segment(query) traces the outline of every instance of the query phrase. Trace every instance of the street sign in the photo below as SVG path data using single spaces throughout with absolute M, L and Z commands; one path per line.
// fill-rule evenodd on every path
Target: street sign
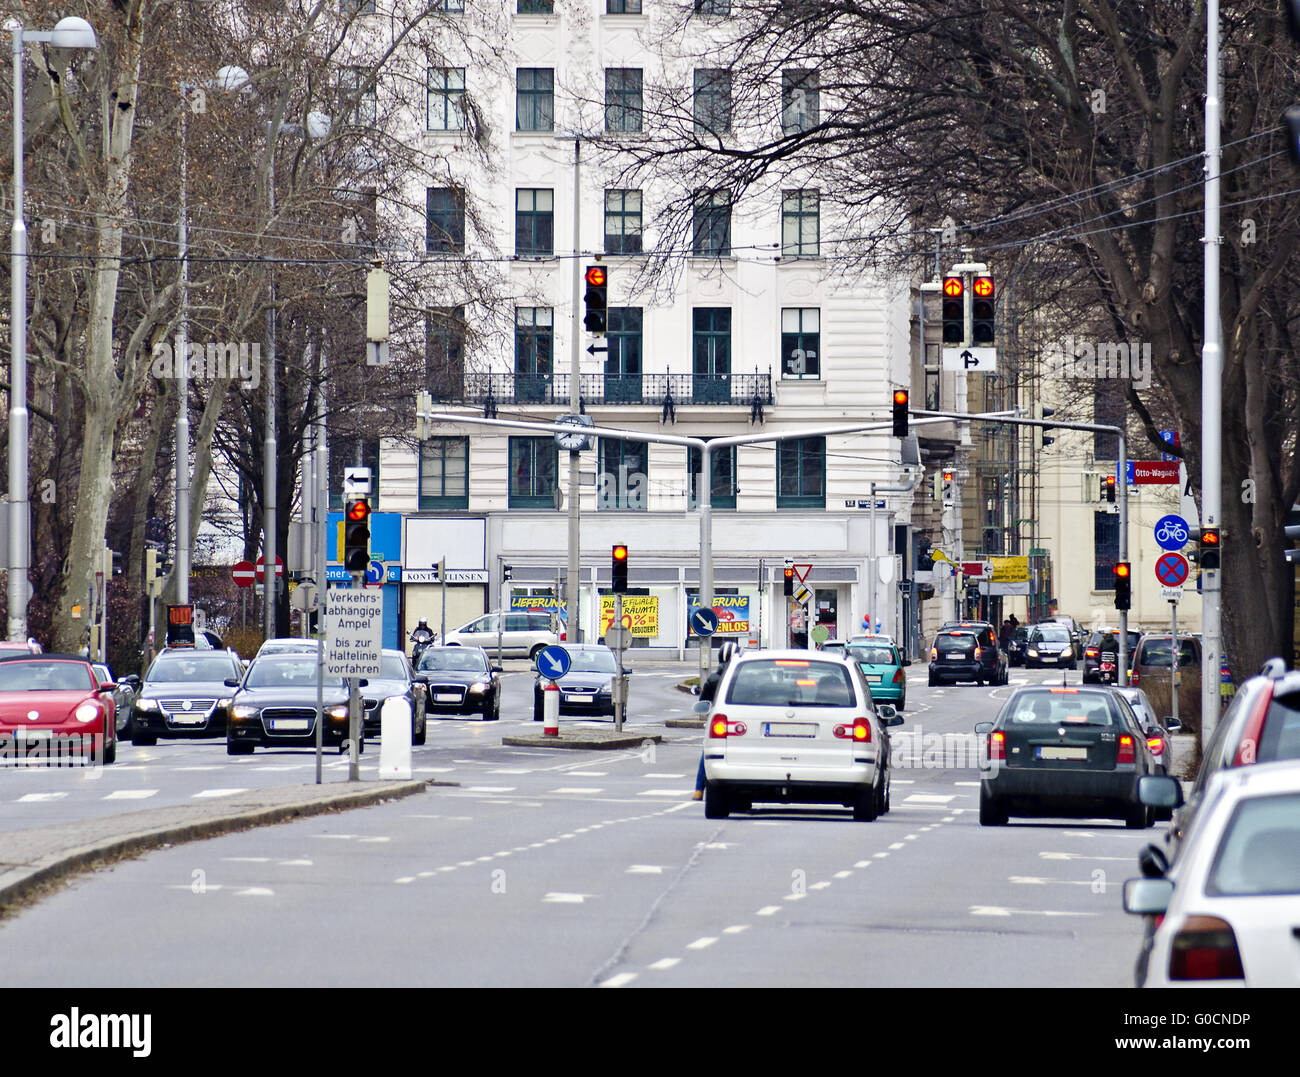
M 1129 485 L 1176 484 L 1180 482 L 1180 464 L 1178 460 L 1162 461 L 1127 461 L 1127 479 Z
M 258 583 L 265 583 L 264 576 L 264 556 L 259 556 L 255 566 L 255 577 Z M 284 563 L 282 558 L 277 555 L 275 565 L 275 575 L 277 580 L 283 577 L 284 573 Z
M 365 576 L 365 581 L 366 586 L 371 586 L 382 585 L 384 580 L 385 572 L 384 566 L 381 561 L 371 560 L 367 568 Z
M 344 497 L 368 495 L 372 493 L 372 477 L 371 469 L 366 467 L 344 467 Z
M 233 566 L 232 575 L 235 584 L 241 588 L 251 587 L 255 579 L 260 579 L 260 575 L 256 572 L 254 563 L 243 560 Z
M 799 583 L 806 583 L 807 577 L 811 570 L 813 564 L 794 564 L 792 566 L 795 576 Z
M 980 579 L 990 579 L 993 575 L 993 566 L 991 561 L 972 561 L 961 563 L 962 575 L 967 578 Z
M 710 637 L 717 631 L 719 620 L 717 613 L 712 608 L 700 607 L 692 611 L 690 617 L 690 627 L 695 634 L 701 637 Z
M 1155 541 L 1163 549 L 1169 551 L 1178 551 L 1189 541 L 1190 533 L 1186 520 L 1181 516 L 1174 514 L 1169 514 L 1157 521 L 1154 530 Z
M 630 646 L 632 637 L 630 629 L 617 625 L 613 625 L 605 632 L 605 645 L 614 650 L 623 650 Z
M 326 607 L 324 624 L 326 673 L 331 676 L 356 677 L 377 677 L 382 673 L 383 593 L 364 590 L 330 589 L 325 598 Z
M 567 673 L 571 664 L 571 656 L 565 648 L 559 645 L 548 645 L 538 655 L 536 665 L 541 676 L 553 681 L 557 680 Z
M 943 347 L 942 352 L 942 369 L 950 371 L 979 372 L 991 373 L 996 372 L 996 356 L 997 352 L 995 347 Z
M 1176 588 L 1180 591 L 1189 574 L 1189 566 L 1186 558 L 1176 552 L 1166 552 L 1155 562 L 1155 572 L 1157 579 L 1164 589 Z
M 1162 587 L 1161 592 L 1164 599 L 1172 602 L 1176 602 L 1180 601 L 1183 592 L 1181 587 Z

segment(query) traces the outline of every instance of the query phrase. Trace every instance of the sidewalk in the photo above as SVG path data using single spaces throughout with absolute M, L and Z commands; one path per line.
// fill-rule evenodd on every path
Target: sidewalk
M 424 792 L 429 786 L 459 784 L 421 780 L 297 785 L 253 790 L 221 800 L 198 805 L 180 805 L 0 833 L 0 917 L 5 916 L 26 899 L 83 872 L 160 847 L 196 841 L 236 831 L 327 813 L 359 808 Z

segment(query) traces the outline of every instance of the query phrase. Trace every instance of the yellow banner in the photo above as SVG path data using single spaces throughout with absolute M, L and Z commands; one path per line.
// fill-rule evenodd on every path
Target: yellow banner
M 646 637 L 654 637 L 659 635 L 659 596 L 646 596 L 622 596 L 622 611 L 623 625 L 630 630 L 633 636 Z M 601 623 L 600 634 L 602 638 L 614 622 L 615 612 L 615 596 L 601 596 Z
M 993 573 L 992 582 L 1028 582 L 1030 578 L 1028 556 L 1008 556 L 1006 557 L 992 557 Z

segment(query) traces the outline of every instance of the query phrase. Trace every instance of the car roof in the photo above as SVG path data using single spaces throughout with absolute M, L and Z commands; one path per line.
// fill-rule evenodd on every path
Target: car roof
M 0 656 L 0 662 L 44 661 L 48 660 L 67 661 L 77 662 L 88 665 L 92 664 L 89 659 L 78 655 L 55 653 L 42 653 L 24 652 L 19 654 Z
M 1237 799 L 1249 797 L 1294 792 L 1300 792 L 1300 760 L 1291 759 L 1220 769 L 1213 774 L 1205 792 L 1205 801 L 1209 803 L 1211 789 Z M 1216 790 L 1215 783 L 1226 788 Z

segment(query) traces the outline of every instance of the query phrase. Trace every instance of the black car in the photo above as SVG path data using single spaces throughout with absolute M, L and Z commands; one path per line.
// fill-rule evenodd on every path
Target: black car
M 1119 630 L 1115 628 L 1104 628 L 1093 631 L 1089 636 L 1084 647 L 1082 683 L 1116 683 L 1118 671 L 1118 648 Z M 1128 631 L 1126 653 L 1128 663 L 1132 663 L 1140 638 L 1140 632 Z
M 981 756 L 980 825 L 1004 825 L 1010 816 L 1107 817 L 1123 819 L 1128 828 L 1139 829 L 1152 825 L 1152 810 L 1140 802 L 1137 783 L 1143 775 L 1155 773 L 1156 768 L 1138 719 L 1120 696 L 1104 688 L 1032 687 L 1017 689 L 992 723 L 976 724 L 975 733 L 985 738 Z
M 1027 635 L 1024 665 L 1026 669 L 1046 667 L 1076 669 L 1076 662 L 1073 638 L 1067 626 L 1054 622 L 1045 622 L 1031 626 Z
M 584 716 L 605 716 L 614 717 L 613 682 L 617 672 L 617 664 L 613 651 L 607 646 L 595 644 L 566 644 L 565 649 L 570 653 L 571 663 L 568 672 L 556 682 L 560 693 L 559 713 Z M 534 721 L 542 721 L 544 717 L 543 678 L 539 672 L 534 683 Z
M 1000 649 L 993 626 L 986 622 L 954 622 L 937 632 L 930 650 L 929 686 L 973 680 L 976 684 L 1005 685 L 1009 674 L 1006 655 Z
M 436 716 L 467 714 L 480 714 L 484 720 L 498 720 L 500 716 L 501 696 L 500 666 L 492 664 L 483 648 L 464 646 L 430 646 L 423 650 L 414 675 L 425 687 L 427 713 Z
M 412 727 L 411 734 L 413 745 L 426 744 L 426 690 L 423 684 L 415 680 L 405 655 L 401 650 L 384 649 L 381 656 L 381 674 L 377 677 L 370 677 L 363 692 L 364 722 L 365 735 L 377 737 L 381 735 L 383 705 L 390 698 L 404 699 L 410 710 Z
M 137 692 L 131 709 L 130 738 L 138 746 L 154 746 L 160 737 L 180 739 L 225 735 L 233 690 L 227 682 L 242 675 L 242 667 L 237 655 L 233 651 L 190 648 L 167 648 L 155 658 Z
M 241 683 L 233 678 L 225 683 L 234 690 L 227 729 L 227 751 L 229 755 L 251 754 L 256 747 L 315 747 L 317 688 L 317 656 L 305 654 L 269 654 L 253 661 Z M 348 738 L 348 696 L 346 682 L 340 677 L 326 675 L 323 684 L 324 727 L 323 744 L 345 748 Z M 362 689 L 369 685 L 365 678 L 361 680 Z
M 1025 665 L 1028 635 L 1027 626 L 1019 625 L 1013 631 L 1006 647 L 1009 666 L 1021 666 Z

